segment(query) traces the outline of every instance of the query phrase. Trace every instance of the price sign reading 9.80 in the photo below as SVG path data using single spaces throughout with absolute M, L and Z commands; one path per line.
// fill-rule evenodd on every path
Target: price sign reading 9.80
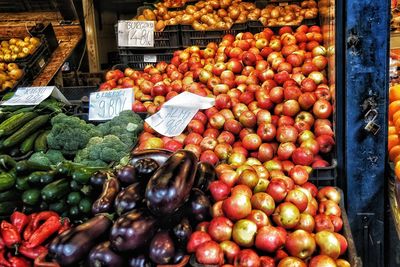
M 121 111 L 126 110 L 130 110 L 132 106 L 133 96 L 132 89 L 120 89 L 122 90 L 117 90 L 97 92 L 90 95 L 89 120 L 109 120 L 117 116 Z

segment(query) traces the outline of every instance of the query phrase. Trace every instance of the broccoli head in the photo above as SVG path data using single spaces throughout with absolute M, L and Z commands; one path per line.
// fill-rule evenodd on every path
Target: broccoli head
M 104 138 L 100 137 L 94 137 L 90 139 L 87 145 L 84 149 L 78 151 L 75 157 L 74 162 L 79 163 L 90 166 L 97 166 L 101 167 L 106 166 L 111 163 L 120 161 L 124 157 L 129 153 L 130 147 L 120 140 L 117 136 L 113 135 L 106 135 Z
M 103 136 L 110 135 L 114 135 L 118 137 L 121 141 L 130 147 L 133 147 L 137 140 L 137 136 L 143 129 L 143 121 L 139 115 L 129 110 L 121 111 L 118 116 L 107 122 L 101 124 L 97 126 L 98 130 L 102 132 Z
M 28 161 L 34 163 L 38 165 L 45 166 L 50 166 L 52 163 L 45 153 L 42 150 L 41 152 L 37 152 L 32 154 Z
M 50 149 L 60 150 L 64 155 L 75 155 L 78 150 L 84 148 L 88 142 L 90 138 L 97 136 L 101 136 L 101 133 L 94 125 L 86 123 L 85 121 L 73 116 L 68 116 L 62 113 L 52 118 L 51 122 L 52 128 L 47 138 L 47 142 Z

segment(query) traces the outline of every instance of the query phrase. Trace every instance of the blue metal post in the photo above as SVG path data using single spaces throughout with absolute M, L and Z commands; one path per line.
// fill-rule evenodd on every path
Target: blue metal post
M 336 11 L 336 19 L 344 21 L 343 36 L 336 36 L 337 43 L 344 42 L 344 66 L 336 65 L 337 70 L 343 67 L 342 73 L 344 85 L 342 89 L 338 88 L 338 103 L 338 109 L 344 107 L 344 145 L 343 172 L 347 180 L 347 209 L 351 226 L 359 255 L 363 260 L 364 266 L 387 266 L 384 262 L 384 227 L 385 189 L 386 183 L 385 179 L 387 127 L 388 63 L 389 35 L 389 15 L 390 1 L 362 0 L 349 0 L 342 2 L 344 8 Z M 373 132 L 380 127 L 378 133 Z

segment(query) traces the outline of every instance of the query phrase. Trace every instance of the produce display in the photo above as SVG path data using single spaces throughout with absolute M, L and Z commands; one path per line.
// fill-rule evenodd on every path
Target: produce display
M 6 90 L 14 88 L 18 81 L 22 79 L 24 72 L 16 63 L 0 63 L 0 92 L 2 92 Z
M 399 118 L 400 112 L 400 85 L 397 84 L 390 87 L 389 92 L 389 111 L 388 118 L 389 122 L 388 133 L 388 144 L 389 160 L 394 163 L 395 174 L 398 179 L 400 179 L 400 139 L 399 135 L 400 129 L 400 122 Z
M 248 21 L 259 21 L 265 26 L 271 27 L 289 25 L 300 25 L 303 19 L 312 19 L 317 17 L 318 13 L 318 6 L 316 1 L 312 0 L 302 1 L 300 5 L 296 4 L 291 4 L 284 6 L 280 6 L 276 4 L 270 4 L 262 8 L 258 8 L 255 3 L 247 2 L 243 2 L 240 0 L 211 0 L 207 1 L 200 1 L 192 5 L 187 5 L 184 10 L 178 11 L 168 11 L 169 5 L 162 2 L 155 5 L 157 9 L 144 9 L 142 13 L 137 16 L 134 20 L 147 20 L 156 21 L 155 28 L 156 31 L 162 31 L 167 25 L 192 25 L 193 29 L 197 31 L 212 30 L 227 30 L 231 28 L 234 23 L 244 23 Z
M 0 62 L 14 62 L 18 59 L 22 59 L 28 56 L 33 54 L 40 45 L 42 41 L 36 37 L 28 36 L 22 39 L 17 38 L 13 38 L 6 40 L 1 41 L 0 46 L 1 44 L 0 53 Z

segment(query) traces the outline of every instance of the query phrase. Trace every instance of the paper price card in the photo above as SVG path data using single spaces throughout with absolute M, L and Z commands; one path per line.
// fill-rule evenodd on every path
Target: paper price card
M 122 47 L 126 46 L 127 47 L 154 47 L 154 21 L 128 21 L 124 20 L 118 22 L 118 46 Z
M 48 86 L 44 87 L 22 87 L 18 88 L 13 97 L 1 104 L 7 106 L 17 106 L 19 105 L 34 106 L 39 104 L 50 96 L 50 95 L 54 97 L 67 104 L 69 104 L 68 101 L 58 89 L 57 87 L 53 86 Z
M 159 111 L 145 120 L 151 127 L 159 133 L 165 136 L 170 137 L 176 136 L 182 133 L 188 124 L 198 111 L 200 109 L 207 109 L 213 106 L 216 101 L 212 98 L 206 97 L 202 97 L 188 92 L 184 92 L 166 102 Z
M 109 120 L 119 115 L 120 112 L 124 110 L 132 110 L 133 95 L 133 91 L 131 87 L 127 89 L 122 89 L 116 90 L 95 92 L 90 94 L 90 98 L 89 113 L 89 120 Z

